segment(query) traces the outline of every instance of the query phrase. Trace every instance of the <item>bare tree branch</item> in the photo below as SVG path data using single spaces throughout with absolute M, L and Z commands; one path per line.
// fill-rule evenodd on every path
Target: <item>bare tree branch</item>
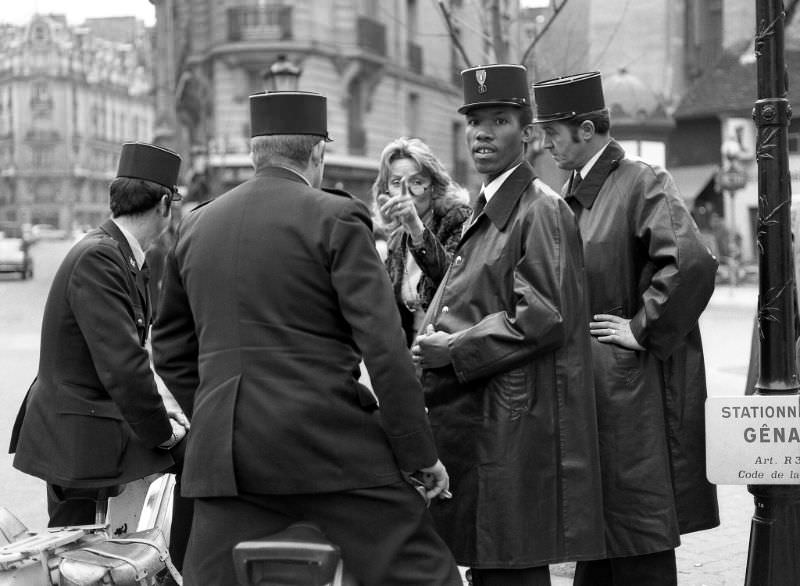
M 560 4 L 557 0 L 554 0 L 553 11 L 546 22 L 541 31 L 538 31 L 524 52 L 522 57 L 519 63 L 524 64 L 538 42 L 542 38 L 558 15 L 564 7 L 568 0 L 561 0 Z M 800 0 L 792 0 L 795 4 Z
M 452 41 L 465 63 L 465 67 L 469 67 L 472 65 L 462 44 L 453 26 L 451 16 L 449 11 L 442 0 L 438 0 L 437 2 L 443 17 Z

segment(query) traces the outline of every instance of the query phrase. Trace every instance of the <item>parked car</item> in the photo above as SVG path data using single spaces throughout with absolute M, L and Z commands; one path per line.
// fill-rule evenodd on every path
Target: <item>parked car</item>
M 21 238 L 10 238 L 4 236 L 0 238 L 0 273 L 19 273 L 22 279 L 25 280 L 33 277 L 33 262 L 29 250 L 29 243 Z
M 66 230 L 59 229 L 50 224 L 34 224 L 31 230 L 33 238 L 37 240 L 65 239 L 68 235 Z

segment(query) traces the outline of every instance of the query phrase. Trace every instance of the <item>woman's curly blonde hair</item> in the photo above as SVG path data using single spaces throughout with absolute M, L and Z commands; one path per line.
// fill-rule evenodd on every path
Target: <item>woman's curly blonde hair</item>
M 393 222 L 387 223 L 378 211 L 377 196 L 383 193 L 388 193 L 388 184 L 391 174 L 391 164 L 397 159 L 409 159 L 415 161 L 421 172 L 431 178 L 431 187 L 430 191 L 432 206 L 436 215 L 443 215 L 456 204 L 463 203 L 468 203 L 468 196 L 465 190 L 453 180 L 441 162 L 434 154 L 428 145 L 418 138 L 401 137 L 392 141 L 385 146 L 381 154 L 378 175 L 372 187 L 374 214 L 377 221 L 383 224 L 382 227 L 390 231 L 395 227 Z

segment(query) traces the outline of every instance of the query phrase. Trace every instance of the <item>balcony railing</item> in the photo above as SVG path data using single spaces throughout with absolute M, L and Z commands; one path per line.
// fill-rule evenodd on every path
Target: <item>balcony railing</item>
M 366 51 L 385 57 L 387 53 L 386 32 L 385 27 L 382 23 L 366 17 L 360 16 L 357 22 L 357 41 L 358 47 Z
M 408 62 L 408 66 L 411 71 L 418 74 L 423 74 L 423 55 L 421 46 L 412 42 L 408 42 L 407 46 Z
M 233 42 L 260 41 L 284 41 L 293 39 L 293 11 L 292 6 L 280 5 L 268 5 L 266 6 L 246 6 L 230 8 L 227 10 L 228 22 L 228 41 Z

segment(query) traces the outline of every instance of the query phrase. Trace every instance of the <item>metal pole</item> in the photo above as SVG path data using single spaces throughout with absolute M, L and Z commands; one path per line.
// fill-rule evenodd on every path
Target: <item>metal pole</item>
M 788 130 L 791 110 L 787 97 L 787 74 L 784 62 L 784 28 L 785 16 L 782 0 L 756 0 L 756 31 L 755 44 L 758 94 L 753 113 L 758 135 L 757 153 L 759 213 L 758 245 L 759 279 L 758 319 L 760 338 L 760 364 L 756 395 L 800 394 L 800 386 L 795 355 L 795 287 L 790 218 L 790 177 L 788 165 Z M 800 563 L 796 550 L 800 542 L 800 485 L 751 485 L 747 489 L 753 494 L 756 508 L 752 523 L 745 586 L 787 586 L 800 584 Z

